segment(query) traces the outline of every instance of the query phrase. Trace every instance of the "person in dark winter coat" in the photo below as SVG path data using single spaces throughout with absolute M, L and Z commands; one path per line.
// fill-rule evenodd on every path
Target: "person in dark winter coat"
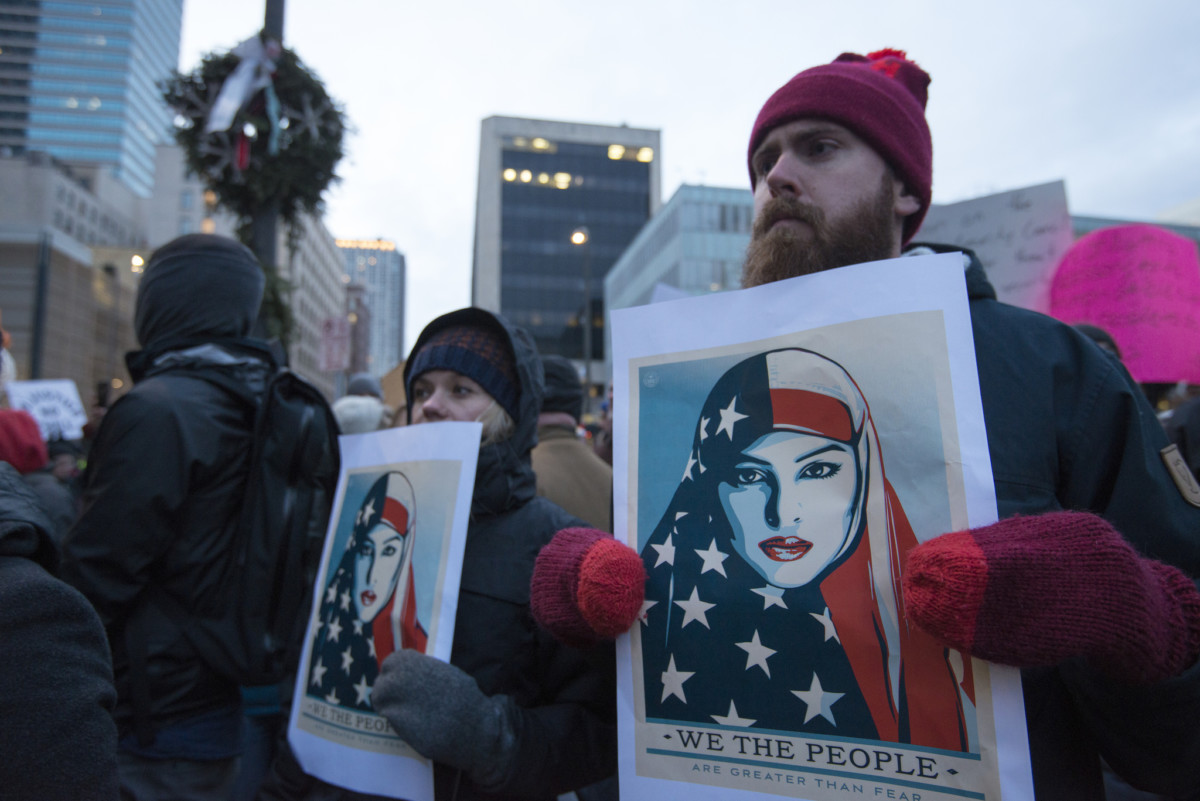
M 187 235 L 155 251 L 138 288 L 134 326 L 142 349 L 125 357 L 135 386 L 108 410 L 90 451 L 81 518 L 65 538 L 63 576 L 92 602 L 108 632 L 115 666 L 122 787 L 129 798 L 224 798 L 237 770 L 242 714 L 239 686 L 215 672 L 185 634 L 188 619 L 214 602 L 213 594 L 232 554 L 231 544 L 246 480 L 256 404 L 275 361 L 265 344 L 249 339 L 264 287 L 263 273 L 251 251 L 231 239 L 208 235 Z
M 118 796 L 116 749 L 117 731 L 111 714 L 116 700 L 109 649 L 100 620 L 84 596 L 54 576 L 60 554 L 51 536 L 50 523 L 38 506 L 38 501 L 10 464 L 0 461 L 0 654 L 0 686 L 5 688 L 0 697 L 0 799 L 38 799 L 42 801 L 114 801 Z
M 947 646 L 972 656 L 1021 667 L 1035 794 L 1039 801 L 1099 801 L 1104 798 L 1101 756 L 1130 784 L 1155 792 L 1183 797 L 1200 785 L 1200 589 L 1200 492 L 1182 461 L 1171 467 L 1159 453 L 1168 444 L 1147 400 L 1119 364 L 1073 328 L 1039 314 L 999 303 L 977 259 L 967 252 L 963 260 L 1000 523 L 942 536 L 926 531 L 901 570 L 906 616 Z M 748 287 L 852 264 L 900 256 L 919 228 L 932 196 L 932 142 L 924 111 L 929 76 L 900 51 L 886 50 L 868 55 L 847 54 L 796 75 L 766 101 L 753 127 L 747 159 L 757 212 L 742 279 Z M 592 547 L 611 547 L 609 538 L 565 531 L 548 550 L 567 580 L 541 584 L 550 589 L 599 586 L 581 570 Z M 586 630 L 620 626 L 560 593 L 549 600 L 533 598 L 566 635 L 577 641 Z M 962 249 L 911 245 L 908 254 Z
M 602 530 L 609 531 L 612 526 L 612 470 L 576 432 L 583 412 L 584 390 L 578 374 L 568 358 L 548 354 L 543 359 L 546 391 L 538 421 L 538 442 L 532 452 L 532 463 L 537 479 L 537 492 L 577 517 Z
M 439 801 L 513 798 L 550 800 L 567 791 L 597 782 L 616 772 L 614 653 L 610 643 L 582 650 L 560 644 L 534 622 L 529 609 L 530 582 L 536 555 L 558 529 L 583 523 L 537 494 L 530 461 L 543 389 L 542 368 L 530 335 L 489 312 L 469 307 L 431 321 L 418 339 L 405 370 L 410 425 L 450 420 L 483 422 L 483 434 L 472 499 L 450 664 L 407 648 L 394 651 L 383 663 L 372 694 L 372 705 L 415 750 L 434 760 L 435 796 Z M 262 797 L 273 799 L 326 799 L 363 798 L 303 775 L 290 752 L 280 756 Z

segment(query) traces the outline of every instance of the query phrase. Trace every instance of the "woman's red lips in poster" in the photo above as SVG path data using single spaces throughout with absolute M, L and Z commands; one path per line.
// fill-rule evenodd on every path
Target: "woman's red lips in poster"
M 375 601 L 377 596 L 372 590 L 365 590 L 360 595 L 360 600 L 364 606 L 371 606 Z
M 788 562 L 800 559 L 813 547 L 813 543 L 795 536 L 782 536 L 770 538 L 759 543 L 759 547 L 771 560 L 781 562 Z

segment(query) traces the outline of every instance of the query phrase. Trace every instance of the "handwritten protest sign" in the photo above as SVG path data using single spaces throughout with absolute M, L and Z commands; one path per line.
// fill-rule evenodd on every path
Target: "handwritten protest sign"
M 468 517 L 482 426 L 477 423 L 444 422 L 340 437 L 342 471 L 326 540 L 289 725 L 289 742 L 305 772 L 331 783 L 363 793 L 421 801 L 433 800 L 433 765 L 398 737 L 386 719 L 374 711 L 370 698 L 383 661 L 394 649 L 411 648 L 449 662 Z
M 613 311 L 615 423 L 614 488 L 616 535 L 640 553 L 649 578 L 640 622 L 617 642 L 620 794 L 627 801 L 683 797 L 707 801 L 745 801 L 770 795 L 821 801 L 868 797 L 932 801 L 1032 797 L 1032 785 L 1019 672 L 950 652 L 905 620 L 899 590 L 899 565 L 915 544 L 946 532 L 994 522 L 996 506 L 961 259 L 948 253 L 847 267 L 745 290 Z
M 1055 268 L 1074 240 L 1064 184 L 1060 181 L 950 204 L 932 206 L 916 237 L 917 241 L 943 243 L 971 249 L 979 256 L 1001 301 L 1042 312 L 1048 312 L 1050 282 Z
M 1200 383 L 1200 258 L 1195 241 L 1156 226 L 1140 224 L 1116 226 L 1095 231 L 1081 238 L 1065 255 L 1053 279 L 1050 314 L 1070 324 L 1088 323 L 1106 330 L 1117 343 L 1126 366 L 1137 382 Z
M 58 439 L 72 440 L 83 438 L 83 427 L 87 422 L 87 416 L 74 381 L 67 379 L 12 381 L 6 386 L 10 406 L 30 413 L 37 422 L 43 439 L 47 441 Z

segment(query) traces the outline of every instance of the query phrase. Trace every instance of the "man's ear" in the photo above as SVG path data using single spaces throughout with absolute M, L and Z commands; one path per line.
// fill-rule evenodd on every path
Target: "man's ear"
M 898 218 L 906 218 L 919 210 L 921 204 L 919 198 L 909 190 L 900 178 L 894 178 L 894 209 L 895 213 Z

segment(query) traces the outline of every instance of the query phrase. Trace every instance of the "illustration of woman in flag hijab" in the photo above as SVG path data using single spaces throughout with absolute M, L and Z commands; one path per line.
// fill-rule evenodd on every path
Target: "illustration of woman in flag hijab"
M 969 663 L 905 622 L 900 591 L 900 565 L 917 542 L 896 494 L 887 479 L 873 419 L 857 384 L 838 363 L 806 349 L 785 349 L 754 355 L 733 366 L 716 382 L 703 405 L 683 477 L 666 512 L 641 553 L 649 578 L 640 634 L 647 719 L 690 721 L 918 744 L 967 751 L 975 737 L 973 695 Z
M 425 651 L 427 636 L 417 618 L 412 563 L 416 501 L 411 484 L 402 472 L 386 472 L 372 484 L 355 516 L 353 532 L 322 598 L 310 665 L 308 693 L 339 705 L 370 709 L 369 695 L 383 659 L 398 647 Z M 400 604 L 398 643 L 392 626 L 393 607 Z

